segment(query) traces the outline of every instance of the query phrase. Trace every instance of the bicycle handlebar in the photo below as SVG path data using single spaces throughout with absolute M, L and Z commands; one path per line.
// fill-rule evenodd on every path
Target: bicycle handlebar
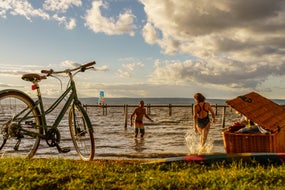
M 73 71 L 80 70 L 82 72 L 83 72 L 87 69 L 94 68 L 92 67 L 91 66 L 97 63 L 94 61 L 92 62 L 90 62 L 79 66 L 79 67 L 72 69 L 67 69 L 63 71 L 54 71 L 53 69 L 47 70 L 41 70 L 41 73 L 47 74 L 47 76 L 51 75 L 52 74 L 69 73 Z
M 86 68 L 91 66 L 97 63 L 94 61 L 93 62 L 87 63 L 83 65 L 81 65 L 81 67 L 85 67 Z

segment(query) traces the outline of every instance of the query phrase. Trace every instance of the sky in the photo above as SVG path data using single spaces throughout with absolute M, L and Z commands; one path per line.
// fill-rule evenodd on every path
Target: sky
M 22 90 L 29 95 L 34 96 L 35 92 L 31 90 L 31 84 L 21 79 L 23 73 L 40 73 L 44 69 L 62 70 L 92 61 L 96 61 L 95 69 L 76 75 L 75 79 L 78 87 L 78 92 L 81 97 L 98 97 L 100 92 L 104 90 L 106 98 L 121 97 L 133 97 L 138 98 L 155 97 L 192 98 L 196 91 L 204 94 L 206 98 L 229 99 L 254 91 L 268 98 L 285 100 L 285 0 L 241 0 L 237 1 L 227 0 L 214 1 L 210 0 L 79 0 L 0 0 L 0 90 L 8 88 Z M 66 86 L 66 77 L 60 76 L 63 86 L 56 78 L 49 78 L 40 82 L 42 95 L 46 97 L 55 97 L 62 93 Z

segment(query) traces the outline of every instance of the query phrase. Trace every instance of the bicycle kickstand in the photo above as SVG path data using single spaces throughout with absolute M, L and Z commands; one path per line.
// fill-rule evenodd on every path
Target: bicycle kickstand
M 68 148 L 61 148 L 57 142 L 55 145 L 57 148 L 59 153 L 67 153 L 71 150 Z
M 21 143 L 21 138 L 18 138 L 18 140 L 14 147 L 14 150 L 17 151 L 18 151 L 20 143 Z

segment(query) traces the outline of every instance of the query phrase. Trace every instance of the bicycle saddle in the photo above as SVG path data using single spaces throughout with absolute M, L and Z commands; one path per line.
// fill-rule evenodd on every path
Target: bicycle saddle
M 48 77 L 44 76 L 34 73 L 30 73 L 28 74 L 24 74 L 22 77 L 23 80 L 32 82 L 37 81 L 41 81 L 39 80 L 45 79 Z

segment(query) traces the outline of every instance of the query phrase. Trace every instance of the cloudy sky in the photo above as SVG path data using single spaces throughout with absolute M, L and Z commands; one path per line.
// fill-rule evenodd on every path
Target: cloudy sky
M 74 63 L 81 64 L 95 60 L 97 63 L 94 71 L 90 71 L 77 75 L 76 79 L 81 97 L 98 97 L 100 91 L 104 91 L 106 97 L 192 97 L 195 92 L 201 92 L 209 98 L 233 98 L 239 95 L 255 91 L 269 98 L 285 98 L 285 0 L 241 0 L 237 1 L 227 0 L 214 1 L 210 0 L 80 0 L 0 0 L 0 89 L 15 88 L 22 90 L 31 95 L 35 93 L 31 91 L 30 84 L 21 80 L 21 75 L 26 72 L 33 72 L 38 73 L 43 69 L 51 69 L 58 70 L 73 67 Z M 66 86 L 61 87 L 59 81 L 52 78 L 41 82 L 43 95 L 51 97 L 59 94 Z

